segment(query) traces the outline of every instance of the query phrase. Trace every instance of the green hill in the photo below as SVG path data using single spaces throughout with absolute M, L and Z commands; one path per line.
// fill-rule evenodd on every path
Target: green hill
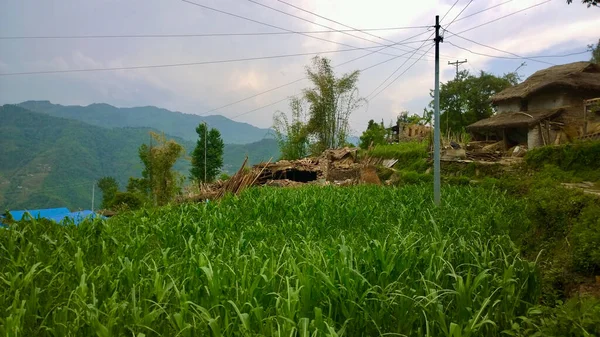
M 236 122 L 220 115 L 202 116 L 172 111 L 152 106 L 127 108 L 120 108 L 105 104 L 93 104 L 86 106 L 65 106 L 45 101 L 27 101 L 17 105 L 28 110 L 47 114 L 51 116 L 77 120 L 93 125 L 110 128 L 121 127 L 148 127 L 163 131 L 168 134 L 192 141 L 198 138 L 195 129 L 197 125 L 205 121 L 210 127 L 217 128 L 221 133 L 225 144 L 244 144 L 259 141 L 270 134 L 270 129 L 259 128 L 246 123 Z
M 137 152 L 138 147 L 149 140 L 149 128 L 104 128 L 76 121 L 34 112 L 12 105 L 5 105 L 0 108 L 0 209 L 33 208 L 66 206 L 72 208 L 87 208 L 91 207 L 92 188 L 93 182 L 103 176 L 115 176 L 123 188 L 130 176 L 139 177 L 142 169 Z M 224 154 L 224 171 L 231 173 L 238 169 L 247 153 L 252 164 L 279 156 L 276 142 L 272 139 L 265 139 L 255 143 L 240 145 L 225 145 Z M 176 140 L 185 147 L 188 154 L 192 151 L 195 143 L 177 137 L 167 136 Z M 190 163 L 180 159 L 175 168 L 187 176 Z M 100 194 L 96 192 L 96 200 L 100 200 Z

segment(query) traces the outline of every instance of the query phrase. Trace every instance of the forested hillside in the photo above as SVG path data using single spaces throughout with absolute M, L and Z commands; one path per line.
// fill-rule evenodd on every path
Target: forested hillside
M 195 129 L 198 124 L 205 121 L 211 127 L 219 130 L 226 144 L 245 144 L 255 142 L 269 136 L 269 129 L 262 129 L 246 123 L 240 123 L 219 115 L 202 116 L 172 111 L 152 106 L 125 108 L 119 108 L 104 103 L 85 106 L 65 106 L 45 101 L 27 101 L 17 105 L 31 111 L 45 113 L 52 116 L 77 120 L 93 125 L 112 128 L 117 127 L 148 127 L 163 131 L 168 134 L 192 141 L 197 138 Z
M 137 152 L 140 145 L 149 142 L 149 128 L 103 128 L 73 120 L 64 119 L 29 111 L 18 106 L 4 105 L 0 109 L 0 206 L 3 210 L 7 208 L 33 208 L 66 206 L 72 208 L 91 208 L 92 186 L 94 181 L 104 176 L 114 176 L 123 188 L 130 176 L 140 177 L 142 168 Z M 243 161 L 245 154 L 249 155 L 251 163 L 267 160 L 272 156 L 278 156 L 277 145 L 273 139 L 265 139 L 258 143 L 242 145 L 226 145 L 224 151 L 224 170 L 230 172 L 235 171 Z M 176 137 L 166 136 L 174 139 L 184 146 L 187 154 L 192 151 L 196 143 Z M 190 162 L 181 159 L 174 168 L 187 176 Z M 100 194 L 97 190 L 96 200 L 100 200 Z

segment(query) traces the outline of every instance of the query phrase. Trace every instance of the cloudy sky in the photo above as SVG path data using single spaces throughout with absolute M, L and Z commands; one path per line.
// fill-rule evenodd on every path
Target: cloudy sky
M 85 105 L 101 102 L 123 107 L 153 105 L 192 114 L 218 114 L 261 127 L 271 127 L 273 113 L 278 110 L 287 111 L 286 97 L 297 94 L 309 81 L 301 81 L 212 112 L 208 111 L 302 78 L 311 55 L 223 63 L 123 70 L 17 75 L 12 73 L 184 64 L 292 54 L 317 53 L 329 57 L 334 65 L 347 63 L 335 68 L 339 74 L 369 67 L 359 77 L 359 93 L 367 98 L 377 88 L 382 89 L 401 73 L 397 80 L 350 117 L 353 130 L 361 131 L 369 119 L 389 121 L 404 110 L 420 114 L 429 102 L 429 89 L 433 87 L 434 73 L 433 50 L 429 41 L 415 55 L 411 52 L 429 38 L 436 13 L 442 17 L 454 4 L 455 0 L 284 0 L 297 7 L 321 15 L 317 17 L 276 0 L 255 0 L 282 12 L 275 11 L 247 0 L 189 0 L 196 3 L 272 25 L 268 26 L 213 11 L 179 0 L 44 0 L 2 0 L 0 7 L 0 104 L 15 103 L 27 100 L 49 100 L 55 103 Z M 550 65 L 533 60 L 491 58 L 454 47 L 450 42 L 473 52 L 506 57 L 514 56 L 476 44 L 480 43 L 521 56 L 560 55 L 582 52 L 600 37 L 600 8 L 587 8 L 576 0 L 569 6 L 565 0 L 460 0 L 441 23 L 444 28 L 470 3 L 445 34 L 446 42 L 441 45 L 441 81 L 453 78 L 455 70 L 447 61 L 469 59 L 460 67 L 473 72 L 483 70 L 497 74 L 513 71 L 525 62 L 518 72 L 524 77 Z M 285 32 L 290 34 L 266 35 L 120 38 L 10 39 L 5 37 L 60 36 L 186 35 L 217 33 L 268 33 Z M 560 64 L 589 59 L 589 52 L 568 57 L 536 59 L 554 64 Z M 339 33 L 334 30 L 349 29 L 325 18 L 359 29 L 414 27 L 409 29 L 375 30 L 368 35 L 358 32 Z M 416 36 L 410 42 L 373 53 L 371 48 Z M 534 5 L 543 4 L 463 33 L 469 29 Z M 324 31 L 332 32 L 304 35 L 290 32 Z M 464 19 L 459 19 L 496 5 L 497 7 Z M 280 12 L 288 13 L 309 21 L 304 21 Z M 420 61 L 415 60 L 429 49 Z M 404 63 L 394 76 L 389 76 Z

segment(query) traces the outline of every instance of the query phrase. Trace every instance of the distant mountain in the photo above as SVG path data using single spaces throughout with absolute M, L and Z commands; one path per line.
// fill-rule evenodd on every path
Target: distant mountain
M 78 121 L 54 117 L 49 114 L 36 113 L 14 105 L 0 106 L 0 211 L 7 209 L 55 207 L 67 206 L 72 209 L 91 207 L 92 186 L 96 180 L 104 176 L 114 176 L 124 189 L 129 176 L 140 177 L 142 168 L 137 151 L 140 144 L 149 142 L 149 128 L 103 128 Z M 224 156 L 224 170 L 230 173 L 235 172 L 243 162 L 245 154 L 249 156 L 250 163 L 257 163 L 279 155 L 276 141 L 272 139 L 264 139 L 256 143 L 225 145 Z M 193 150 L 195 143 L 167 135 L 184 146 L 188 154 Z M 187 176 L 189 169 L 189 162 L 180 159 L 175 168 Z M 96 206 L 99 207 L 100 194 L 96 188 Z
M 221 133 L 225 144 L 245 144 L 258 141 L 266 137 L 270 138 L 270 129 L 259 128 L 246 123 L 236 122 L 220 115 L 202 116 L 172 111 L 152 106 L 127 108 L 119 108 L 104 103 L 85 106 L 65 106 L 45 101 L 27 101 L 17 105 L 34 112 L 46 113 L 51 116 L 77 120 L 93 125 L 111 128 L 120 127 L 146 127 L 156 129 L 171 135 L 192 141 L 198 138 L 195 129 L 197 125 L 205 121 L 210 127 L 217 128 Z

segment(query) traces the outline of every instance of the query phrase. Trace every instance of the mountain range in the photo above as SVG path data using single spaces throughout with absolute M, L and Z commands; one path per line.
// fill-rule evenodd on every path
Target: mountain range
M 237 122 L 220 115 L 201 116 L 172 111 L 152 106 L 125 108 L 121 108 L 102 103 L 98 103 L 85 106 L 72 105 L 66 106 L 45 101 L 27 101 L 16 105 L 31 111 L 47 114 L 51 116 L 77 120 L 89 124 L 107 128 L 138 127 L 152 128 L 173 136 L 192 141 L 198 138 L 195 128 L 201 123 L 206 122 L 209 127 L 220 130 L 223 140 L 227 144 L 245 144 L 259 141 L 265 138 L 272 138 L 270 129 L 259 128 L 246 123 Z
M 140 145 L 149 141 L 149 131 L 165 132 L 168 139 L 174 139 L 185 147 L 188 154 L 193 150 L 197 137 L 195 126 L 201 121 L 201 117 L 182 114 L 154 107 L 120 109 L 106 104 L 93 104 L 85 107 L 63 106 L 44 101 L 30 101 L 15 105 L 0 106 L 0 206 L 1 210 L 23 208 L 30 209 L 50 207 L 90 208 L 94 183 L 103 176 L 114 176 L 124 189 L 129 177 L 140 177 L 142 168 L 137 151 Z M 230 173 L 237 171 L 247 154 L 251 164 L 279 157 L 276 140 L 263 137 L 270 130 L 257 128 L 248 124 L 238 123 L 219 116 L 207 116 L 207 124 L 220 130 L 225 142 L 223 171 Z M 175 166 L 176 170 L 188 176 L 190 161 L 179 160 Z M 247 144 L 226 144 L 234 139 L 238 142 L 251 141 Z M 95 199 L 100 200 L 100 194 L 96 190 Z M 218 121 L 222 123 L 220 127 L 215 125 Z

